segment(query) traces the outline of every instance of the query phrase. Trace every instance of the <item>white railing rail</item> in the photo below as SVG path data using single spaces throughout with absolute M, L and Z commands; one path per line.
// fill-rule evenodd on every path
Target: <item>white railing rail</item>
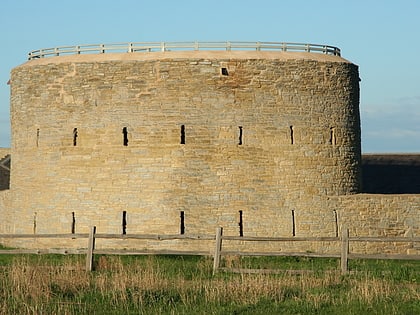
M 28 60 L 31 60 L 40 58 L 58 56 L 80 54 L 124 53 L 145 52 L 195 50 L 254 50 L 258 51 L 263 50 L 286 51 L 321 53 L 331 55 L 340 56 L 342 51 L 337 47 L 326 45 L 297 43 L 277 42 L 241 42 L 237 41 L 215 42 L 195 42 L 137 42 L 125 43 L 103 44 L 93 44 L 70 46 L 64 46 L 52 48 L 47 48 L 31 51 L 28 55 Z

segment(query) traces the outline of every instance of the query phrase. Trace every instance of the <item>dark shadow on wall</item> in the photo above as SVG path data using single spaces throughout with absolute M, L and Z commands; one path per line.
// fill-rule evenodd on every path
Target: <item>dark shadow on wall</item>
M 0 191 L 9 189 L 10 176 L 10 172 L 4 169 L 0 168 Z
M 420 154 L 367 154 L 362 156 L 362 193 L 387 194 L 420 194 Z
M 0 191 L 9 189 L 10 183 L 10 159 L 10 155 L 8 155 L 3 158 L 0 159 Z

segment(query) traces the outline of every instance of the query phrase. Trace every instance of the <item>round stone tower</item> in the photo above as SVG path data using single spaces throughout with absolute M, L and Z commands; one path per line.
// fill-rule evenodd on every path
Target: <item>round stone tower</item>
M 217 225 L 225 226 L 225 233 L 255 235 L 289 235 L 290 212 L 310 213 L 312 205 L 333 196 L 357 193 L 360 187 L 360 153 L 359 82 L 358 67 L 341 57 L 338 49 L 327 46 L 258 43 L 235 47 L 231 43 L 203 49 L 193 42 L 192 50 L 176 45 L 171 49 L 160 43 L 158 52 L 149 46 L 128 44 L 128 52 L 111 52 L 102 44 L 97 54 L 88 54 L 79 46 L 64 49 L 42 50 L 32 53 L 28 62 L 13 69 L 11 79 L 12 155 L 11 191 L 12 203 L 13 231 L 17 233 L 56 233 L 85 232 L 93 224 L 101 233 L 213 233 Z

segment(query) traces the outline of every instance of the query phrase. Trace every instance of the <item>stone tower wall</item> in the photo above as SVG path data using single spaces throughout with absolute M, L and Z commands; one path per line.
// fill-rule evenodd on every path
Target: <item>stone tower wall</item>
M 186 233 L 212 233 L 217 225 L 224 226 L 226 233 L 237 235 L 240 220 L 247 235 L 290 235 L 292 213 L 310 214 L 312 208 L 321 209 L 329 198 L 357 193 L 360 189 L 360 135 L 358 67 L 339 57 L 306 53 L 266 52 L 197 52 L 181 52 L 87 55 L 47 58 L 28 62 L 12 70 L 11 86 L 12 147 L 13 171 L 11 176 L 12 214 L 20 217 L 7 228 L 17 233 L 52 233 L 85 232 L 93 224 L 103 233 L 121 233 L 124 225 L 127 233 L 179 233 L 183 223 Z M 313 230 L 300 230 L 306 235 L 331 233 L 331 225 L 318 226 Z

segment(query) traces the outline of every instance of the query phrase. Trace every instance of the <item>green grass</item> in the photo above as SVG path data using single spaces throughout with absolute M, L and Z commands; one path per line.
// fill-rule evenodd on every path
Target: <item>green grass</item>
M 315 271 L 338 270 L 340 263 L 338 259 L 328 258 L 293 257 L 274 257 L 270 256 L 262 257 L 240 257 L 237 256 L 233 257 L 227 257 L 224 261 L 224 266 L 235 268 L 264 269 L 295 270 L 310 270 Z
M 311 272 L 294 275 L 286 272 L 278 274 L 237 274 L 225 272 L 212 276 L 212 259 L 198 256 L 95 256 L 96 271 L 90 273 L 84 272 L 85 256 L 37 255 L 11 255 L 6 259 L 0 254 L 0 314 L 281 314 L 420 314 L 420 261 L 351 260 L 350 265 L 352 273 L 344 276 L 339 273 L 339 260 L 333 259 L 283 257 L 227 257 L 222 264 L 240 268 L 311 270 Z

